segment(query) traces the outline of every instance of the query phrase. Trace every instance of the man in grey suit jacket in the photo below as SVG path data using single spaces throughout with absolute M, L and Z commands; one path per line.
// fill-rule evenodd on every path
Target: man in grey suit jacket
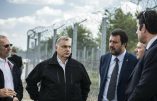
M 136 57 L 126 51 L 127 41 L 128 43 L 128 38 L 126 32 L 121 29 L 114 29 L 116 30 L 112 31 L 109 39 L 109 45 L 110 53 L 104 54 L 106 55 L 101 56 L 99 72 L 100 72 L 100 89 L 98 99 L 98 101 L 119 101 L 124 101 L 125 95 L 125 91 L 128 79 L 133 69 L 137 62 L 137 61 Z M 116 58 L 118 58 L 118 65 L 119 69 L 118 72 L 118 76 L 116 73 L 117 78 L 113 81 L 117 81 L 115 84 L 114 89 L 113 93 L 114 94 L 112 99 L 110 100 L 109 100 L 108 96 L 112 95 L 112 94 L 109 94 L 109 87 L 111 80 L 111 76 L 113 73 L 115 67 L 114 67 L 116 63 L 114 60 Z M 111 91 L 113 89 L 112 87 Z M 114 84 L 110 84 L 113 85 L 114 85 Z
M 146 44 L 146 51 L 143 57 L 136 66 L 129 80 L 128 87 L 126 91 L 126 101 L 157 101 L 157 79 L 156 81 L 157 75 L 157 12 L 153 10 L 148 10 L 150 11 L 144 11 L 140 13 L 139 14 L 137 17 L 137 25 L 138 29 L 137 30 L 138 40 L 143 43 Z

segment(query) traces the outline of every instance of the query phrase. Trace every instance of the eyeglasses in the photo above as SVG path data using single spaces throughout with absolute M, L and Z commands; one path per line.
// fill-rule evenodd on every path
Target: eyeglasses
M 146 24 L 147 20 L 146 22 L 146 16 L 145 15 L 146 11 L 144 11 L 143 14 L 144 21 Z
M 5 48 L 7 48 L 12 46 L 12 44 L 7 44 L 2 46 Z
M 146 23 L 144 23 L 147 29 L 149 26 L 146 16 L 146 11 L 144 11 L 143 14 L 144 22 Z

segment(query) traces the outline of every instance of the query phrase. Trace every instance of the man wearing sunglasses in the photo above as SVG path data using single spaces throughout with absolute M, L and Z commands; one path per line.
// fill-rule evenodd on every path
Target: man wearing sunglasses
M 21 81 L 19 69 L 6 58 L 10 55 L 9 54 L 11 49 L 12 44 L 10 44 L 10 43 L 6 36 L 0 35 L 0 101 L 21 101 L 21 100 L 23 96 L 23 90 L 22 81 Z
M 126 91 L 126 101 L 157 101 L 157 62 L 157 12 L 154 10 L 148 10 L 150 11 L 146 11 L 139 13 L 139 15 L 137 17 L 137 32 L 138 40 L 142 43 L 146 44 L 146 49 L 145 53 L 143 57 L 136 66 L 135 69 L 130 77 L 127 90 Z

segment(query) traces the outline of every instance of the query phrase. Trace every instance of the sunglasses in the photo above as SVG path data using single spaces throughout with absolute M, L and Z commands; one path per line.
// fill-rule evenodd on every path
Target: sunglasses
M 12 44 L 7 44 L 2 46 L 5 48 L 8 48 L 12 46 Z
M 146 23 L 147 22 L 145 13 L 147 12 L 145 11 L 141 14 L 143 14 L 144 22 Z
M 141 14 L 143 14 L 144 22 L 144 23 L 147 29 L 149 26 L 146 16 L 146 11 L 145 11 Z

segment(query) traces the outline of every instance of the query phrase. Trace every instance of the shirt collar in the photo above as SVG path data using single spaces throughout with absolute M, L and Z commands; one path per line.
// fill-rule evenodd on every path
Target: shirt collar
M 148 43 L 146 47 L 146 49 L 149 49 L 153 42 L 157 39 L 157 35 L 151 39 Z
M 57 54 L 57 60 L 59 63 L 60 64 L 64 64 L 58 56 Z M 66 64 L 68 60 L 68 58 L 65 62 L 65 66 Z
M 6 63 L 7 62 L 12 69 L 14 65 L 14 64 L 7 59 L 8 58 L 4 59 L 0 58 L 0 62 Z
M 0 58 L 0 62 L 5 62 L 7 60 L 5 59 Z
M 112 57 L 113 61 L 116 57 L 120 60 L 118 61 L 123 61 L 124 57 L 126 53 L 126 49 L 122 54 L 118 55 L 119 56 L 112 55 L 113 59 Z

